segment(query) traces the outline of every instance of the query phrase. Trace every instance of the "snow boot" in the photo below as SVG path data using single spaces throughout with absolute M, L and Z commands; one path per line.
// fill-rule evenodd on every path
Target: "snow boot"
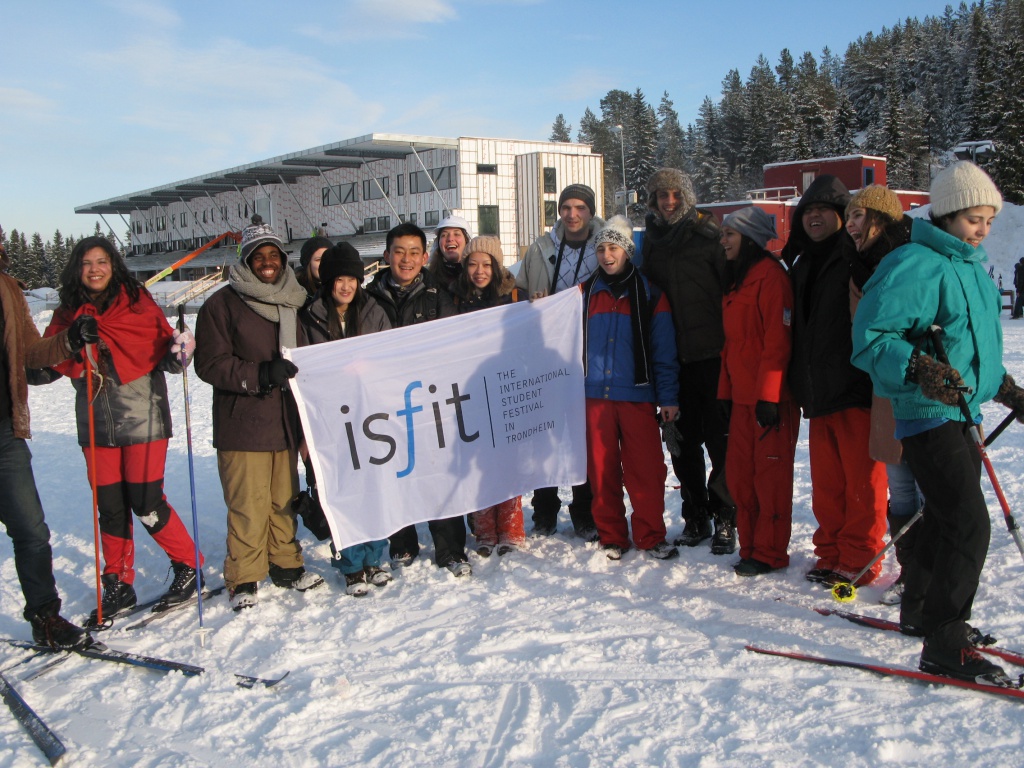
M 742 559 L 733 566 L 735 572 L 738 576 L 747 577 L 751 577 L 763 575 L 775 570 L 771 565 L 752 558 Z
M 738 547 L 735 523 L 736 519 L 736 507 L 723 507 L 717 511 L 714 517 L 715 529 L 711 544 L 711 554 L 733 554 Z
M 306 571 L 303 566 L 292 568 L 283 568 L 271 563 L 269 567 L 269 574 L 274 585 L 283 588 L 293 589 L 303 592 L 316 588 L 324 584 L 323 578 L 316 574 Z
M 258 604 L 258 584 L 255 582 L 245 582 L 237 585 L 229 591 L 230 602 L 233 610 L 237 612 L 253 607 Z
M 624 548 L 614 544 L 607 544 L 602 546 L 602 550 L 605 552 L 607 559 L 614 561 L 620 561 L 627 550 Z
M 29 618 L 32 629 L 33 642 L 39 645 L 44 645 L 56 650 L 63 650 L 85 645 L 91 640 L 88 633 L 83 629 L 71 623 L 59 615 L 61 601 L 57 599 L 45 605 Z
M 492 552 L 492 547 L 489 545 L 482 545 L 478 546 L 476 550 L 477 554 L 483 558 L 489 558 Z
M 379 566 L 373 566 L 372 565 L 364 567 L 364 573 L 368 582 L 374 586 L 381 587 L 392 581 L 393 577 L 384 569 Z
M 196 594 L 197 585 L 202 583 L 201 573 L 197 576 L 197 571 L 188 564 L 172 562 L 171 567 L 174 573 L 174 577 L 170 587 L 160 598 L 158 603 L 154 607 L 154 611 L 158 612 L 186 601 Z
M 683 507 L 684 529 L 680 537 L 673 542 L 677 546 L 684 546 L 693 547 L 712 536 L 712 526 L 708 508 L 704 506 L 692 506 L 684 503 Z
M 1013 684 L 1003 668 L 993 663 L 983 656 L 971 645 L 953 648 L 931 643 L 925 640 L 919 665 L 920 671 L 988 685 L 1007 686 Z
M 101 606 L 104 620 L 111 619 L 128 611 L 137 604 L 137 596 L 132 585 L 121 581 L 116 574 L 108 573 L 101 576 L 102 587 Z M 97 626 L 97 613 L 94 609 L 90 615 L 88 626 L 93 627 Z
M 918 535 L 918 526 L 916 522 L 913 527 L 906 531 L 894 545 L 895 555 L 900 567 L 900 572 L 895 581 L 883 593 L 879 602 L 886 605 L 896 605 L 901 603 L 905 587 L 906 579 L 905 570 L 910 560 Z M 887 516 L 891 538 L 898 535 L 912 519 L 912 515 L 895 515 L 891 513 Z
M 512 552 L 516 551 L 518 547 L 511 545 L 507 544 L 503 544 L 498 546 L 497 553 L 499 557 L 501 557 Z
M 666 541 L 662 541 L 646 551 L 649 556 L 658 560 L 668 560 L 677 557 L 679 553 L 676 547 L 668 544 Z
M 364 570 L 349 574 L 345 574 L 346 590 L 346 594 L 356 597 L 361 597 L 367 595 L 369 591 Z
M 472 575 L 472 569 L 470 564 L 466 560 L 454 559 L 444 565 L 454 576 L 459 577 Z

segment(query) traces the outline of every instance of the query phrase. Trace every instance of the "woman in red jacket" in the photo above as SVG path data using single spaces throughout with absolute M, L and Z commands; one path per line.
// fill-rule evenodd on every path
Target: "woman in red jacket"
M 78 317 L 92 317 L 98 332 L 96 342 L 83 350 L 92 356 L 93 400 L 89 403 L 85 361 L 80 353 L 54 367 L 70 378 L 75 389 L 78 436 L 91 478 L 95 470 L 101 544 L 104 556 L 102 610 L 105 620 L 128 611 L 136 604 L 132 512 L 169 558 L 175 578 L 159 604 L 164 608 L 191 598 L 199 582 L 194 541 L 164 494 L 163 484 L 166 453 L 171 431 L 171 418 L 164 372 L 182 373 L 182 350 L 188 363 L 196 344 L 190 331 L 174 331 L 146 289 L 131 276 L 120 253 L 104 237 L 89 237 L 77 243 L 61 276 L 58 307 L 44 335 L 49 337 L 73 325 Z M 89 408 L 93 411 L 95 468 L 90 447 Z
M 728 268 L 726 291 L 723 297 L 724 344 L 718 397 L 729 417 L 729 437 L 726 461 L 727 486 L 737 505 L 737 524 L 741 560 L 733 567 L 739 576 L 758 576 L 789 565 L 788 546 L 791 529 L 794 458 L 799 428 L 799 409 L 792 400 L 784 378 L 791 355 L 792 290 L 788 276 L 778 260 L 765 249 L 766 243 L 777 236 L 771 218 L 762 210 L 752 206 L 727 215 L 722 222 L 721 242 L 726 254 Z

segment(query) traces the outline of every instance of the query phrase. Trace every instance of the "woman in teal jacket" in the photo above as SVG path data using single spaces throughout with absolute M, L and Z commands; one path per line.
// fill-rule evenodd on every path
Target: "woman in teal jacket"
M 868 283 L 854 319 L 852 363 L 871 374 L 876 393 L 891 400 L 896 420 L 896 438 L 902 440 L 905 457 L 927 501 L 920 539 L 911 561 L 901 611 L 901 629 L 906 633 L 925 637 L 920 666 L 924 671 L 997 684 L 1006 674 L 975 651 L 968 621 L 989 544 L 990 520 L 980 485 L 980 457 L 957 402 L 963 394 L 975 424 L 980 422 L 980 405 L 995 398 L 1024 416 L 1024 393 L 1003 368 L 999 293 L 985 269 L 986 255 L 980 245 L 1002 205 L 1000 193 L 986 173 L 971 163 L 959 162 L 936 175 L 931 188 L 931 219 L 914 220 L 910 243 L 886 257 Z M 939 325 L 949 364 L 936 360 L 929 330 Z

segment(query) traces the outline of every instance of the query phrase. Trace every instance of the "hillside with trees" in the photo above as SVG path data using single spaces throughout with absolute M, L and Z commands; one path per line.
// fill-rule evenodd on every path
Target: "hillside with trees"
M 692 177 L 700 202 L 744 199 L 748 190 L 762 186 L 764 164 L 817 157 L 861 153 L 888 157 L 888 186 L 906 189 L 928 189 L 933 169 L 950 163 L 952 148 L 965 141 L 993 141 L 995 152 L 977 156 L 1011 202 L 1024 204 L 1024 0 L 996 0 L 948 7 L 942 15 L 921 20 L 909 18 L 877 34 L 867 33 L 849 45 L 842 58 L 826 47 L 818 57 L 806 51 L 796 59 L 788 49 L 781 50 L 774 65 L 762 54 L 745 77 L 736 68 L 725 74 L 719 99 L 704 98 L 695 121 L 683 128 L 668 92 L 664 92 L 655 108 L 641 91 L 610 90 L 600 102 L 598 114 L 588 107 L 579 121 L 576 141 L 589 144 L 605 158 L 606 210 L 612 211 L 615 191 L 621 188 L 624 147 L 627 187 L 638 191 L 639 202 L 630 212 L 637 221 L 643 218 L 644 182 L 653 168 L 665 166 L 683 169 Z M 567 140 L 572 128 L 560 113 L 553 124 L 551 140 Z M 622 125 L 623 148 L 613 127 Z

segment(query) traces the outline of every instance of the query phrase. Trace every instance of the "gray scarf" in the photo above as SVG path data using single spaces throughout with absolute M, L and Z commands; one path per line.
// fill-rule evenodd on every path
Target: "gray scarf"
M 229 283 L 250 309 L 263 318 L 279 325 L 279 347 L 295 348 L 297 344 L 297 312 L 304 304 L 307 296 L 306 291 L 298 282 L 293 271 L 285 264 L 282 271 L 283 277 L 273 284 L 262 283 L 247 265 L 233 264 L 229 271 Z

